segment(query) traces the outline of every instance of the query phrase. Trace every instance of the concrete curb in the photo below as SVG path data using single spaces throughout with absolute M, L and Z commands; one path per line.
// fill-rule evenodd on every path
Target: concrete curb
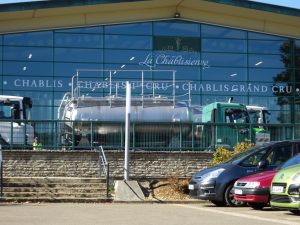
M 208 201 L 196 200 L 160 200 L 162 201 L 156 200 L 158 201 L 152 200 L 148 200 L 144 201 L 113 201 L 110 203 L 120 203 L 137 204 L 203 204 L 207 202 Z

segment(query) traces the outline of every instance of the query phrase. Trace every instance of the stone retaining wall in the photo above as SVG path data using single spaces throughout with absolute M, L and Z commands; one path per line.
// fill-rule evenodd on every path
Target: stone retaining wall
M 33 151 L 19 150 L 7 151 L 3 151 L 3 166 L 4 176 L 9 177 L 56 177 L 60 176 L 75 177 L 97 177 L 99 173 L 99 153 L 95 151 Z M 194 173 L 202 168 L 205 168 L 212 159 L 212 153 L 202 152 L 130 152 L 129 172 L 130 178 L 165 178 L 173 176 L 180 177 L 189 177 Z M 110 165 L 110 177 L 117 178 L 123 177 L 124 171 L 124 151 L 106 151 L 105 153 Z

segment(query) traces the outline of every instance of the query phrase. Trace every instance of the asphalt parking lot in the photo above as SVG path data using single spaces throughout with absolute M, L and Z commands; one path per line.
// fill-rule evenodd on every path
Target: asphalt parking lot
M 98 204 L 43 203 L 39 204 L 0 204 L 0 225 L 36 225 L 34 224 L 42 225 L 97 225 L 101 224 L 106 225 L 151 225 L 155 224 L 172 225 L 193 225 L 197 224 L 210 225 L 236 225 L 272 225 L 282 224 L 289 225 L 300 225 L 300 216 L 293 215 L 287 211 L 274 211 L 269 208 L 259 211 L 253 210 L 247 207 L 240 207 L 236 208 L 226 207 L 216 207 L 208 203 L 178 204 L 164 204 L 150 203 L 146 204 L 140 203 L 106 203 Z

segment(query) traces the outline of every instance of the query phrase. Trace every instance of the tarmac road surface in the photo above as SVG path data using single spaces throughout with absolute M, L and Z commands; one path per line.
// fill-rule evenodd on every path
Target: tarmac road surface
M 192 204 L 164 204 L 150 203 L 146 204 L 140 203 L 114 203 L 90 204 L 52 203 L 30 204 L 9 204 L 0 204 L 0 224 L 3 225 L 101 225 L 180 225 L 194 225 L 198 224 L 207 225 L 292 225 L 300 225 L 300 216 L 294 215 L 287 211 L 274 211 L 269 208 L 259 211 L 246 207 L 240 207 L 236 208 L 228 207 L 216 207 L 208 203 Z

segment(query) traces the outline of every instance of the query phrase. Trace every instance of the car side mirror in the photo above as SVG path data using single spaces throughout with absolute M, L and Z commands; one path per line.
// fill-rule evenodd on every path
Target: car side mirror
M 258 162 L 257 168 L 260 169 L 264 169 L 268 166 L 268 162 L 264 160 L 262 160 Z

